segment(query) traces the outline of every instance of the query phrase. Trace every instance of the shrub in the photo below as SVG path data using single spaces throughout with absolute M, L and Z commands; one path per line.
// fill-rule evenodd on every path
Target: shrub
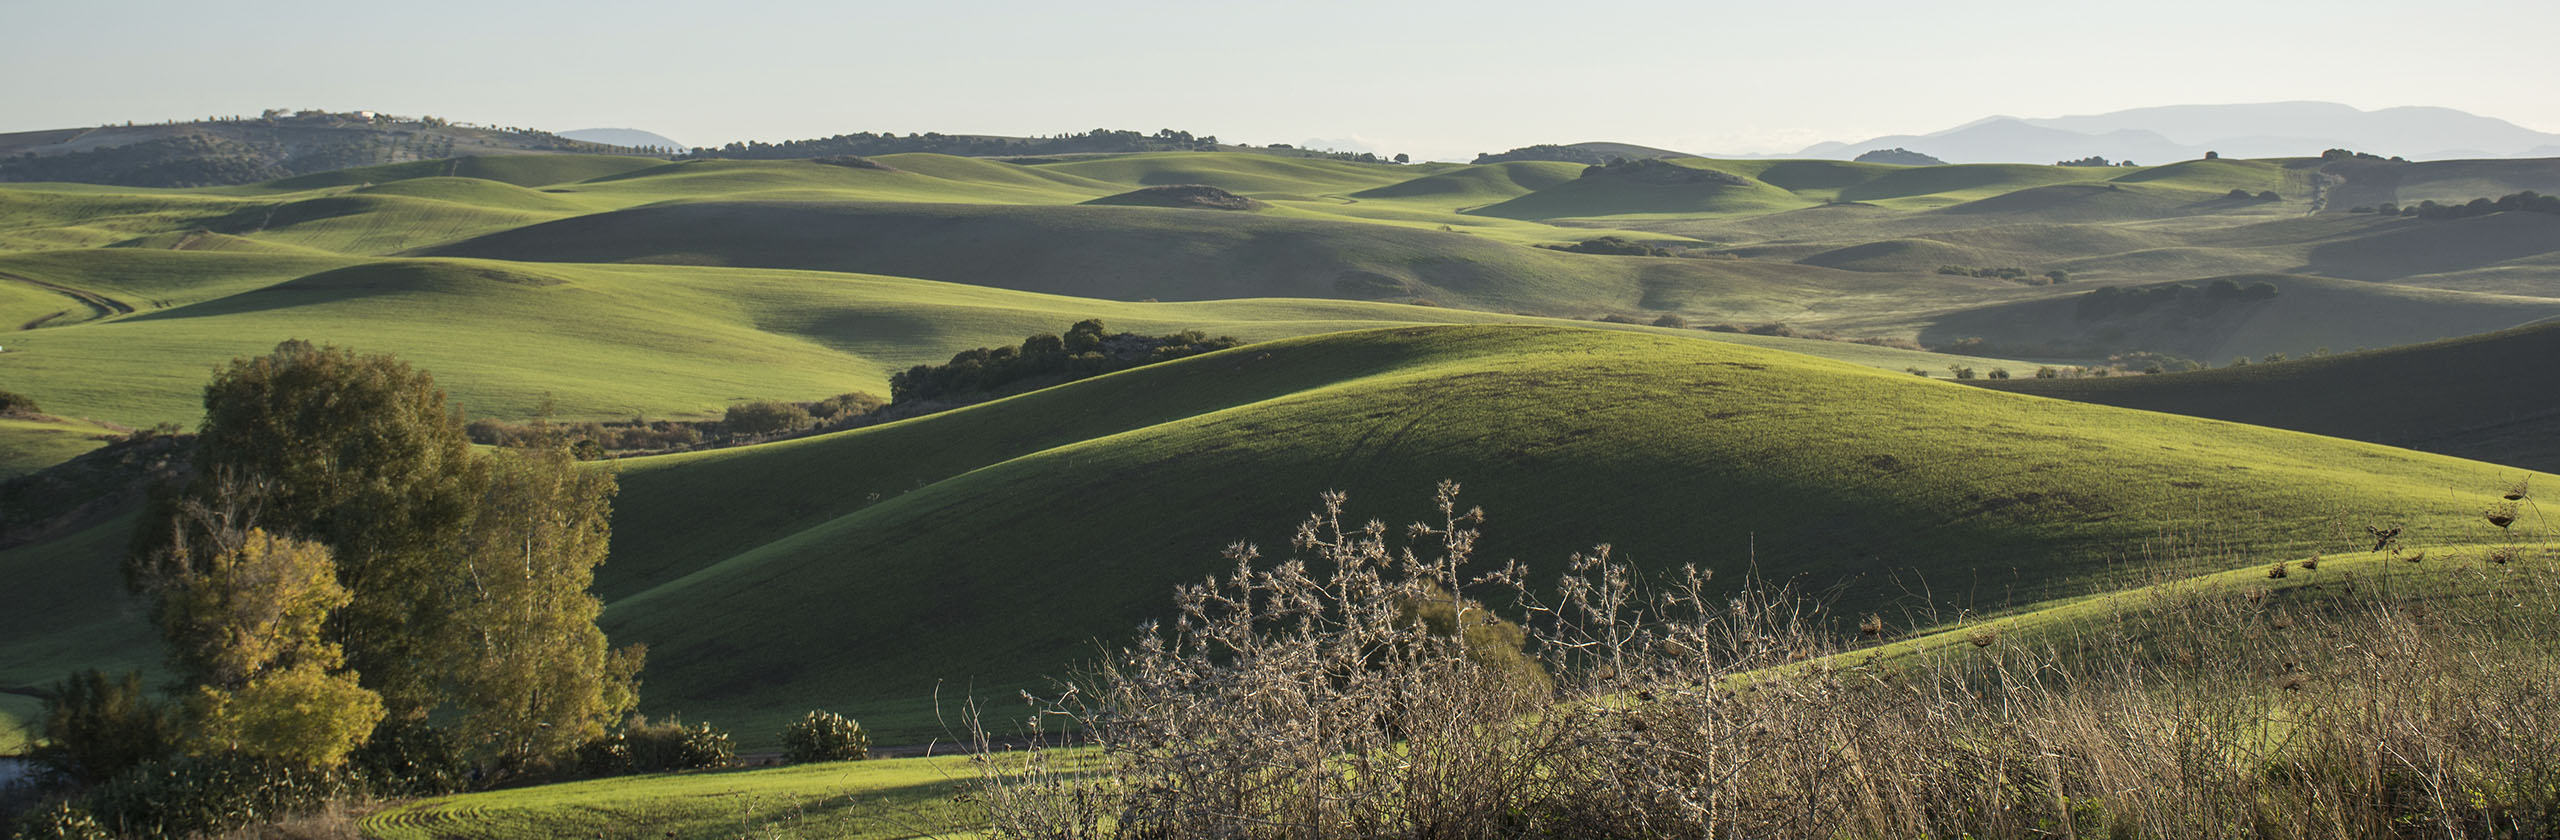
M 2277 193 L 2271 190 L 2258 192 L 2255 197 L 2258 201 L 2272 202 L 2281 201 L 2281 196 Z
M 77 671 L 53 688 L 53 697 L 46 699 L 41 729 L 48 743 L 32 753 L 33 764 L 45 775 L 80 786 L 100 784 L 146 762 L 168 756 L 174 751 L 178 734 L 173 710 L 155 699 L 145 688 L 139 671 L 112 679 L 98 670 Z
M 870 737 L 856 721 L 831 712 L 811 711 L 801 720 L 788 725 L 782 734 L 785 758 L 795 763 L 860 760 L 868 757 Z
M 57 802 L 48 807 L 29 811 L 19 816 L 9 836 L 15 840 L 111 840 L 115 837 L 91 814 L 66 802 Z
M 31 415 L 40 413 L 40 407 L 30 398 L 14 392 L 0 390 L 0 416 L 23 415 Z
M 1675 313 L 1662 315 L 1653 321 L 1652 325 L 1657 327 L 1678 328 L 1686 328 L 1691 324 L 1685 317 Z
M 1996 380 L 2005 380 L 2011 378 L 2011 374 L 2007 369 L 1995 367 L 1988 372 L 1988 378 Z
M 823 421 L 830 421 L 869 413 L 887 405 L 887 400 L 866 392 L 850 392 L 806 405 L 806 411 L 813 418 Z
M 724 427 L 734 434 L 751 435 L 777 434 L 800 430 L 812 424 L 812 416 L 810 411 L 796 404 L 773 400 L 762 400 L 733 405 L 728 408 L 723 421 Z
M 142 765 L 87 793 L 76 804 L 112 832 L 124 837 L 176 838 L 199 834 L 219 834 L 286 816 L 319 810 L 332 800 L 354 793 L 344 775 L 269 759 L 230 753 L 184 757 Z
M 1949 365 L 1948 368 L 1955 380 L 1971 380 L 1976 378 L 1976 373 L 1973 367 L 1957 364 L 1959 365 Z
M 578 770 L 586 775 L 599 776 L 725 767 L 734 759 L 734 746 L 730 735 L 703 722 L 689 728 L 677 721 L 652 724 L 645 717 L 633 716 L 620 730 L 584 744 L 577 751 Z
M 416 719 L 392 718 L 378 725 L 367 742 L 348 756 L 345 770 L 360 781 L 369 793 L 385 796 L 431 796 L 459 791 L 465 787 L 474 769 L 465 756 L 458 740 L 447 730 Z
M 1596 322 L 1604 323 L 1636 325 L 1646 323 L 1641 319 L 1631 316 L 1619 314 L 1611 314 L 1594 318 Z

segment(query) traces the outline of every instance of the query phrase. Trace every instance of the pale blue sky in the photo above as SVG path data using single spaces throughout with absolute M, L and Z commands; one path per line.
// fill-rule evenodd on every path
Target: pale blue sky
M 258 112 L 265 107 L 356 109 L 553 129 L 636 126 L 700 145 L 869 131 L 1030 134 L 1095 128 L 1179 128 L 1249 143 L 1324 141 L 1428 158 L 1458 158 L 1530 143 L 1615 140 L 1704 152 L 1792 151 L 1813 142 L 1932 131 L 1991 114 L 2040 117 L 2172 104 L 2326 99 L 2365 108 L 2440 104 L 2560 133 L 2560 79 L 2540 54 L 2560 15 L 2551 0 L 2068 3 L 1991 0 L 1802 3 L 1539 2 L 1137 2 L 653 2 L 87 2 L 8 0 L 0 52 L 0 131 Z

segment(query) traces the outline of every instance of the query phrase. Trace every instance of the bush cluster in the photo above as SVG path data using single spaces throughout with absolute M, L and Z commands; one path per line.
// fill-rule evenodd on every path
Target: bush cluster
M 1605 255 L 1650 256 L 1675 256 L 1671 250 L 1660 247 L 1637 242 L 1613 235 L 1586 240 L 1570 245 L 1542 245 L 1538 247 L 1575 253 Z
M 39 414 L 42 410 L 32 399 L 21 394 L 0 389 L 0 416 L 21 416 Z
M 1066 335 L 1044 334 L 1030 336 L 1018 347 L 977 348 L 960 352 L 944 365 L 918 365 L 891 377 L 892 405 L 920 401 L 977 398 L 1116 371 L 1241 345 L 1242 341 L 1229 337 L 1211 338 L 1194 329 L 1157 337 L 1109 331 L 1100 320 L 1085 320 L 1072 325 Z
M 2429 200 L 2406 206 L 2386 203 L 2377 207 L 2355 207 L 2350 212 L 2387 214 L 2433 220 L 2471 218 L 2501 212 L 2525 212 L 2560 215 L 2560 196 L 2543 195 L 2530 190 L 2494 198 L 2477 198 L 2465 203 L 2446 205 Z
M 2272 202 L 2281 201 L 2281 195 L 2271 190 L 2263 191 L 2253 194 L 2244 189 L 2234 188 L 2226 194 L 2225 198 L 2230 200 Z
M 801 720 L 788 725 L 782 734 L 785 758 L 795 763 L 859 760 L 869 757 L 870 735 L 854 720 L 832 712 L 811 711 Z
M 676 720 L 652 724 L 645 717 L 634 716 L 620 729 L 581 746 L 577 752 L 578 771 L 591 777 L 725 767 L 733 761 L 736 752 L 730 735 L 704 722 L 688 728 Z
M 2004 279 L 2030 286 L 2066 283 L 2072 278 L 2068 271 L 2057 269 L 2035 274 L 2021 267 L 1971 267 L 1951 265 L 1941 265 L 1935 270 L 1938 275 L 1961 276 Z
M 961 156 L 979 156 L 1176 151 L 1216 151 L 1220 143 L 1214 135 L 1195 135 L 1186 131 L 1162 129 L 1152 133 L 1098 128 L 1088 131 L 1040 137 L 1010 137 L 979 135 L 948 135 L 932 132 L 907 134 L 858 132 L 823 138 L 768 143 L 760 142 L 733 142 L 717 148 L 697 148 L 677 157 L 681 159 L 736 159 L 769 160 L 808 159 L 912 153 L 934 153 Z
M 520 446 L 555 433 L 568 441 L 572 451 L 583 460 L 593 460 L 611 453 L 677 451 L 795 432 L 835 430 L 861 424 L 870 413 L 888 404 L 885 400 L 866 392 L 852 392 L 817 401 L 795 402 L 772 400 L 753 401 L 729 407 L 721 420 L 683 421 L 636 419 L 612 422 L 585 421 L 572 423 L 513 423 L 487 418 L 472 421 L 465 429 L 474 443 L 493 446 Z
M 2084 321 L 2138 314 L 2159 305 L 2176 305 L 2191 309 L 2208 309 L 2226 304 L 2270 300 L 2280 295 L 2280 288 L 2271 282 L 2259 281 L 2244 285 L 2230 278 L 2221 278 L 2200 287 L 2192 284 L 2174 283 L 2145 286 L 2103 287 L 2080 296 L 2075 305 L 2075 315 Z

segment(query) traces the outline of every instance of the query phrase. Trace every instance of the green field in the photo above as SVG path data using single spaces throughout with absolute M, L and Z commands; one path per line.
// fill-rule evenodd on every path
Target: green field
M 364 834 L 384 840 L 458 840 L 578 836 L 604 838 L 835 838 L 888 840 L 972 833 L 979 818 L 976 808 L 957 797 L 977 780 L 977 771 L 966 758 L 937 757 L 791 766 L 777 769 L 659 775 L 609 779 L 434 798 L 402 804 L 362 819 Z
M 198 422 L 202 387 L 217 365 L 294 338 L 394 353 L 427 370 L 469 416 L 524 421 L 547 399 L 566 420 L 712 419 L 739 401 L 887 392 L 891 373 L 1097 317 L 1116 330 L 1234 335 L 1249 345 L 866 428 L 761 445 L 619 460 L 613 554 L 595 582 L 613 640 L 650 645 L 643 712 L 717 722 L 755 750 L 812 707 L 853 714 L 886 746 L 950 738 L 955 705 L 1035 687 L 1167 612 L 1172 586 L 1220 570 L 1219 549 L 1241 539 L 1278 554 L 1320 490 L 1349 490 L 1358 516 L 1411 521 L 1445 477 L 1490 511 L 1489 553 L 1552 574 L 1568 554 L 1602 543 L 1654 573 L 1689 564 L 1832 592 L 1843 611 L 2030 620 L 2134 585 L 2262 568 L 2270 559 L 2341 550 L 2365 525 L 2396 524 L 2412 545 L 2459 546 L 2480 537 L 2476 495 L 2560 465 L 2547 440 L 2560 395 L 2545 368 L 2560 304 L 2560 229 L 2530 213 L 2434 222 L 2310 207 L 2319 160 L 2193 161 L 2136 169 L 1677 159 L 1629 174 L 1555 163 L 1405 166 L 1188 151 L 1017 162 L 910 153 L 859 164 L 542 155 L 400 163 L 221 189 L 153 190 L 59 184 L 0 185 L 0 389 L 31 396 L 48 416 L 0 419 L 0 478 L 47 470 L 128 429 Z M 955 813 L 951 761 L 813 767 L 505 791 L 404 806 L 367 822 L 382 836 L 539 836 L 644 822 L 656 833 L 912 836 Z M 78 667 L 158 668 L 158 643 L 116 571 L 135 517 L 111 499 L 76 519 L 1 527 L 0 690 L 34 690 Z M 2092 291 L 2222 279 L 2280 292 L 2092 315 Z M 2398 190 L 2509 192 L 2544 182 L 2548 160 L 2414 170 Z M 1148 186 L 1210 185 L 1262 203 L 1249 212 L 1088 204 Z M 2102 366 L 2132 350 L 2204 360 L 2208 373 L 2035 380 L 2038 367 Z M 2053 286 L 1939 272 L 1940 267 L 2069 272 Z M 0 753 L 34 708 L 24 693 L 0 693 Z M 1611 235 L 1672 255 L 1620 256 L 1557 249 Z M 2220 370 L 2236 357 L 2325 349 L 2330 358 Z M 1954 368 L 2013 379 L 1951 383 Z

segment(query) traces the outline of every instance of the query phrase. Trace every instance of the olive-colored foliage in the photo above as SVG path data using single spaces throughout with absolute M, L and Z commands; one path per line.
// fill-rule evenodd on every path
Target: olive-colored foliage
M 385 713 L 379 696 L 357 685 L 353 674 L 328 672 L 317 661 L 305 660 L 296 665 L 259 674 L 235 692 L 200 686 L 194 703 L 195 723 L 189 739 L 195 749 L 207 752 L 236 751 L 300 766 L 327 767 L 341 764 L 350 752 L 366 741 Z
M 344 661 L 340 648 L 322 639 L 331 613 L 351 602 L 350 593 L 337 581 L 335 564 L 328 547 L 252 528 L 243 535 L 217 537 L 235 544 L 213 554 L 204 562 L 165 570 L 151 585 L 161 592 L 158 620 L 184 673 L 201 684 L 220 689 L 239 688 L 270 668 L 288 668 L 307 662 L 333 669 Z
M 332 612 L 351 602 L 327 547 L 251 529 L 244 533 L 218 534 L 215 539 L 232 545 L 200 563 L 167 563 L 153 586 L 161 592 L 159 622 L 180 667 L 197 684 L 190 705 L 189 751 L 200 753 L 238 752 L 305 766 L 334 767 L 367 738 L 386 714 L 379 694 L 359 686 L 356 674 L 340 670 L 342 651 L 323 637 Z
M 457 728 L 483 739 L 483 755 L 510 767 L 546 757 L 566 756 L 580 744 L 602 734 L 605 722 L 622 717 L 637 700 L 633 685 L 641 654 L 635 649 L 612 653 L 596 623 L 602 604 L 587 591 L 608 550 L 614 479 L 608 472 L 582 469 L 555 437 L 538 445 L 500 450 L 488 460 L 487 485 L 461 558 L 464 565 L 453 610 L 465 638 L 444 650 L 443 671 L 451 686 L 448 700 L 461 710 Z
M 787 726 L 781 736 L 785 757 L 795 763 L 860 760 L 868 757 L 871 739 L 856 721 L 832 712 L 813 710 L 802 719 Z
M 45 775 L 78 785 L 97 784 L 142 763 L 165 756 L 171 749 L 177 731 L 172 711 L 149 694 L 138 671 L 113 679 L 98 670 L 77 671 L 52 688 L 52 697 L 46 699 L 42 730 L 47 742 L 30 756 Z

